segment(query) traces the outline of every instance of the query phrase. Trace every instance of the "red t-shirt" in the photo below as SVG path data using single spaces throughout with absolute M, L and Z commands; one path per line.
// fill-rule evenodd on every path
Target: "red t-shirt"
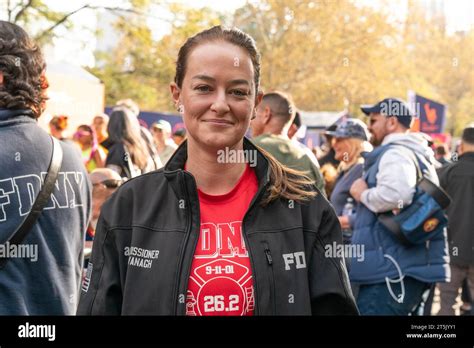
M 200 235 L 192 263 L 186 301 L 186 315 L 194 316 L 211 315 L 253 315 L 254 305 L 254 291 L 251 266 L 248 252 L 246 248 L 241 226 L 243 218 L 258 188 L 258 183 L 255 173 L 248 164 L 246 170 L 235 187 L 227 194 L 215 196 L 206 194 L 198 190 L 200 204 L 201 222 Z

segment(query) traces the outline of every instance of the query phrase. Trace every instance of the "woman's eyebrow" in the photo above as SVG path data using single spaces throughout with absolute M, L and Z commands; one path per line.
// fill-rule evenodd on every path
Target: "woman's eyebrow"
M 250 84 L 247 80 L 243 79 L 234 79 L 236 80 L 231 80 L 229 84 L 234 85 L 242 84 L 246 84 L 246 85 L 250 86 Z
M 206 75 L 197 75 L 191 78 L 194 80 L 194 79 L 205 80 L 210 82 L 214 82 L 216 81 L 213 77 Z
M 215 80 L 213 77 L 206 75 L 196 75 L 191 79 L 193 80 L 197 79 L 198 80 L 204 80 L 210 82 L 216 82 L 216 78 Z M 250 86 L 250 84 L 247 80 L 243 79 L 234 79 L 229 82 L 230 85 L 244 84 Z

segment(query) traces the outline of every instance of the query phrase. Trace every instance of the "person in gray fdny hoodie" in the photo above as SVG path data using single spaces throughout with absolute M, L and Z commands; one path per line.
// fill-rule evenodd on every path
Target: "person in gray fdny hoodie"
M 74 315 L 77 306 L 82 270 L 84 240 L 91 209 L 90 183 L 79 153 L 72 145 L 62 142 L 63 159 L 56 184 L 50 199 L 34 226 L 19 246 L 12 245 L 7 242 L 13 233 L 27 216 L 39 192 L 48 169 L 52 153 L 52 142 L 50 136 L 38 126 L 36 120 L 41 114 L 44 108 L 47 83 L 44 75 L 45 65 L 41 51 L 30 39 L 23 29 L 12 23 L 0 21 L 0 258 L 6 257 L 8 261 L 0 272 L 0 315 Z

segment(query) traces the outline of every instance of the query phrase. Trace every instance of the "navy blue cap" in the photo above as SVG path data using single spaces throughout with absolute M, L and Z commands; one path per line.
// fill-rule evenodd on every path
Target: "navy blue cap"
M 406 127 L 406 128 L 410 128 L 411 122 L 414 116 L 407 105 L 403 100 L 396 98 L 386 98 L 373 105 L 361 105 L 361 109 L 366 115 L 370 115 L 370 113 L 377 113 L 389 117 L 396 117 L 400 123 Z
M 335 131 L 326 131 L 325 134 L 331 135 L 337 138 L 357 138 L 363 140 L 368 141 L 370 137 L 370 134 L 367 127 L 365 123 L 358 119 L 353 118 L 349 118 L 344 121 L 338 125 Z
M 336 130 L 338 125 L 346 121 L 346 120 L 351 117 L 347 114 L 344 114 L 338 118 L 335 122 L 326 128 L 326 132 L 322 133 L 330 135 L 329 134 L 330 131 L 334 131 Z

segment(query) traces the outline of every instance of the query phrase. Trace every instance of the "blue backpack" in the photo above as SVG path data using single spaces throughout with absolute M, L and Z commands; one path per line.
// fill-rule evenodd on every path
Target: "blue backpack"
M 397 213 L 390 212 L 379 214 L 378 219 L 387 229 L 395 235 L 400 242 L 406 246 L 416 245 L 421 244 L 444 233 L 444 230 L 447 225 L 447 216 L 444 211 L 449 205 L 451 200 L 448 194 L 440 187 L 424 176 L 422 170 L 427 168 L 426 166 L 412 150 L 404 146 L 409 151 L 406 151 L 414 161 L 417 171 L 417 183 L 415 189 L 415 193 L 411 204 L 403 208 Z M 376 164 L 378 166 L 382 154 L 391 147 L 388 146 L 378 157 Z M 396 143 L 392 145 L 404 145 Z

